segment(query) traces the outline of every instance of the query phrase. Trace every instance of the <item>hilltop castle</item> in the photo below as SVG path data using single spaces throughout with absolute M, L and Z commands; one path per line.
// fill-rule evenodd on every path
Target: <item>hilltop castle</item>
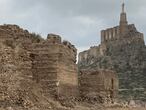
M 79 58 L 78 62 L 79 70 L 85 69 L 88 70 L 94 69 L 92 70 L 105 69 L 116 71 L 117 74 L 119 78 L 119 91 L 121 98 L 129 99 L 132 98 L 138 100 L 136 99 L 146 100 L 145 89 L 146 89 L 146 85 L 145 81 L 146 79 L 145 75 L 146 69 L 146 46 L 145 46 L 143 33 L 140 33 L 136 28 L 134 24 L 128 24 L 127 18 L 125 10 L 125 5 L 123 2 L 122 7 L 122 11 L 120 15 L 120 20 L 119 25 L 112 28 L 109 28 L 101 31 L 101 42 L 99 46 L 93 46 L 89 49 L 79 53 L 78 60 Z
M 124 9 L 125 4 L 123 2 L 122 7 L 122 11 L 120 15 L 120 19 L 119 26 L 113 27 L 114 28 L 109 28 L 105 30 L 102 30 L 101 33 L 101 43 L 107 42 L 119 39 L 121 39 L 125 36 L 129 37 L 125 34 L 129 34 L 127 33 L 134 31 L 132 32 L 137 32 L 136 28 L 135 28 L 134 24 L 128 24 L 126 13 Z M 137 34 L 137 38 L 138 36 L 139 38 L 144 39 L 143 35 L 144 34 L 141 33 Z
M 125 5 L 123 2 L 122 7 L 122 11 L 120 15 L 120 20 L 119 25 L 112 28 L 109 28 L 101 31 L 101 44 L 98 46 L 92 46 L 89 50 L 81 52 L 80 54 L 79 52 L 79 65 L 84 61 L 88 61 L 86 60 L 88 56 L 88 55 L 95 56 L 93 57 L 99 56 L 103 56 L 105 52 L 108 48 L 108 46 L 110 43 L 114 43 L 118 42 L 119 44 L 121 43 L 117 41 L 124 40 L 125 42 L 123 43 L 129 42 L 129 43 L 134 40 L 136 41 L 137 40 L 141 40 L 143 45 L 144 43 L 144 38 L 143 33 L 138 32 L 134 24 L 128 24 L 127 17 L 125 10 Z

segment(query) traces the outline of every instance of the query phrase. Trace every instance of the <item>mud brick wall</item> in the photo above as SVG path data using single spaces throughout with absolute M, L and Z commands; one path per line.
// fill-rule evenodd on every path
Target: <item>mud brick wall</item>
M 57 69 L 58 55 L 55 53 L 58 53 L 58 51 L 56 47 L 57 46 L 46 44 L 34 44 L 33 47 L 34 47 L 32 52 L 31 56 L 33 60 L 33 61 L 32 65 L 33 64 L 32 68 L 33 76 L 34 80 L 42 86 L 42 90 L 44 90 L 41 92 L 47 96 L 50 95 L 56 96 L 54 95 L 57 95 Z
M 97 97 L 102 97 L 104 99 L 110 96 L 112 98 L 113 98 L 117 97 L 118 85 L 118 79 L 115 73 L 111 71 L 105 70 L 82 70 L 81 72 L 80 70 L 79 79 L 79 85 L 80 85 L 79 87 L 81 96 L 84 97 L 90 98 Z
M 57 77 L 59 82 L 58 93 L 59 91 L 59 96 L 62 97 L 69 97 L 67 98 L 77 97 L 78 93 L 78 81 L 77 66 L 75 62 L 75 58 L 74 54 L 75 55 L 73 50 L 70 49 L 66 46 L 63 45 L 59 47 L 60 49 L 59 59 L 58 64 L 58 72 Z
M 47 42 L 40 44 L 34 44 L 33 47 L 32 55 L 31 56 L 33 60 L 33 64 L 32 68 L 33 70 L 33 74 L 34 80 L 42 85 L 43 91 L 41 92 L 47 96 L 49 95 L 62 97 L 63 96 L 68 97 L 73 96 L 75 97 L 77 93 L 77 88 L 78 84 L 77 79 L 77 66 L 76 66 L 73 51 L 64 45 L 62 44 L 51 44 Z

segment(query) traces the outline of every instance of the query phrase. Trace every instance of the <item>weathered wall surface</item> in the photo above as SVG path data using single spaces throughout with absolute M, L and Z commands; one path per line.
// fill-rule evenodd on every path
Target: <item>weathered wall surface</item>
M 112 71 L 106 70 L 102 70 L 98 69 L 100 70 L 81 70 L 79 76 L 79 86 L 80 84 L 79 88 L 81 96 L 87 98 L 101 101 L 105 102 L 106 100 L 107 99 L 112 100 L 116 98 L 117 98 L 118 90 L 118 79 L 117 74 Z
M 120 27 L 119 26 L 115 26 L 117 27 L 106 29 L 107 30 L 102 30 L 101 33 L 101 43 L 109 42 L 114 41 L 120 39 L 122 39 L 125 35 L 123 37 L 120 32 Z M 131 25 L 128 25 L 126 29 L 126 33 L 127 35 L 127 32 L 137 32 L 137 30 L 134 24 L 129 24 Z M 136 36 L 140 38 L 143 39 L 144 39 L 143 34 L 139 33 L 140 34 Z
M 57 35 L 48 35 L 47 40 L 43 40 L 39 35 L 29 33 L 27 30 L 24 30 L 19 27 L 15 25 L 2 25 L 0 28 L 0 85 L 0 108 L 6 108 L 10 107 L 16 109 L 14 108 L 27 109 L 37 109 L 46 110 L 50 109 L 50 105 L 48 101 L 51 97 L 49 96 L 63 96 L 67 98 L 72 97 L 76 97 L 78 93 L 78 87 L 77 89 L 78 83 L 77 73 L 76 56 L 76 48 L 70 43 L 66 41 L 62 42 L 60 37 Z
M 34 79 L 39 83 L 42 85 L 43 90 L 42 92 L 47 96 L 48 94 L 48 96 L 52 95 L 67 98 L 72 97 L 76 97 L 78 93 L 77 94 L 78 88 L 77 67 L 76 62 L 76 52 L 77 54 L 75 47 L 68 42 L 62 42 L 60 37 L 58 36 L 53 35 L 49 35 L 48 40 L 42 43 L 37 43 L 32 46 L 32 50 L 33 68 L 32 66 L 33 70 Z
M 32 50 L 31 56 L 33 60 L 32 67 L 33 77 L 34 79 L 38 84 L 39 82 L 41 86 L 42 84 L 42 90 L 43 94 L 47 95 L 45 96 L 53 95 L 57 95 L 57 68 L 58 58 L 58 54 L 57 54 L 59 50 L 58 51 L 58 46 L 54 45 L 50 45 L 45 43 L 46 44 L 34 44 Z
M 41 85 L 42 90 L 41 92 L 47 97 L 48 97 L 52 96 L 61 99 L 59 100 L 67 101 L 67 99 L 73 99 L 78 96 L 78 76 L 77 71 L 78 73 L 76 62 L 76 57 L 77 51 L 76 49 L 70 42 L 66 41 L 62 41 L 60 36 L 52 34 L 49 34 L 46 41 L 39 43 L 33 43 L 33 45 L 31 46 L 29 51 L 31 52 L 30 56 L 32 59 L 32 68 L 33 78 L 37 83 Z
M 0 55 L 1 53 L 0 60 L 0 69 L 1 67 L 0 72 L 0 107 L 18 106 L 24 106 L 26 102 L 27 103 L 31 103 L 31 101 L 29 102 L 27 102 L 28 98 L 27 100 L 26 93 L 28 95 L 27 93 L 30 92 L 29 96 L 30 94 L 31 96 L 31 90 L 29 90 L 33 87 L 29 85 L 33 85 L 33 76 L 31 70 L 32 63 L 30 57 L 29 58 L 29 53 L 25 50 L 18 46 L 17 46 L 14 48 L 11 47 L 2 43 L 0 43 L 1 47 L 0 48 Z
M 59 89 L 58 87 L 59 95 L 60 97 L 64 96 L 70 98 L 68 97 L 73 97 L 78 96 L 78 73 L 77 75 L 78 71 L 77 66 L 75 62 L 76 62 L 76 52 L 75 52 L 72 50 L 68 49 L 69 47 L 65 45 L 63 45 L 59 47 L 60 49 L 59 59 L 58 64 L 58 72 L 57 77 L 59 81 Z

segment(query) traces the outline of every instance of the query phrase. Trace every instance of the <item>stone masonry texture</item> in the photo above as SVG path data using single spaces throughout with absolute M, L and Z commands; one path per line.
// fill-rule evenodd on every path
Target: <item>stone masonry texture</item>
M 0 108 L 20 110 L 29 109 L 29 110 L 33 109 L 38 110 L 47 110 L 51 107 L 51 102 L 49 102 L 50 97 L 54 100 L 70 100 L 75 99 L 78 95 L 78 83 L 77 72 L 76 57 L 77 51 L 75 47 L 70 42 L 66 41 L 62 41 L 60 36 L 52 34 L 48 34 L 47 40 L 42 39 L 41 36 L 34 33 L 30 33 L 26 30 L 23 29 L 16 25 L 1 25 L 0 28 Z

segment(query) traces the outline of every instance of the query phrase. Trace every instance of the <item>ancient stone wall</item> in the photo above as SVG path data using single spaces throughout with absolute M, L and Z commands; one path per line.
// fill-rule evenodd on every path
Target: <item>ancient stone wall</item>
M 119 26 L 115 26 L 117 27 L 106 29 L 107 30 L 102 30 L 101 33 L 101 43 L 105 43 L 111 41 L 118 40 L 116 39 L 121 39 L 124 37 L 122 36 L 124 35 L 120 34 L 120 30 Z M 127 26 L 127 30 L 125 34 L 129 34 L 127 33 L 134 31 L 132 32 L 137 32 L 136 28 L 134 24 L 131 24 Z M 140 38 L 143 38 L 143 35 L 139 35 Z
M 113 71 L 105 70 L 94 70 L 90 69 L 92 70 L 81 70 L 79 76 L 79 86 L 80 84 L 79 88 L 81 97 L 89 98 L 90 100 L 90 98 L 96 100 L 105 101 L 107 99 L 112 100 L 116 98 L 118 93 L 118 79 L 117 75 Z
M 79 58 L 78 63 L 80 65 L 85 65 L 83 64 L 89 65 L 94 64 L 92 63 L 96 62 L 96 58 L 99 58 L 106 55 L 106 50 L 107 52 L 110 47 L 110 46 L 115 45 L 119 46 L 120 49 L 121 46 L 119 45 L 125 45 L 129 44 L 130 45 L 132 43 L 136 43 L 134 44 L 141 43 L 142 45 L 146 44 L 144 42 L 144 37 L 142 33 L 138 32 L 135 26 L 133 25 L 135 24 L 130 24 L 132 25 L 128 25 L 128 32 L 123 35 L 118 34 L 114 34 L 116 36 L 114 37 L 113 37 L 113 33 L 109 40 L 109 36 L 109 34 L 103 34 L 103 32 L 102 30 L 101 36 L 103 40 L 102 41 L 100 45 L 98 46 L 91 47 L 91 48 L 85 51 L 79 53 L 78 60 Z M 114 33 L 116 32 L 112 32 L 108 30 L 105 33 L 107 32 Z M 108 35 L 108 37 L 106 37 L 104 36 Z M 112 30 L 115 28 L 111 29 Z M 106 38 L 107 38 L 108 38 L 107 40 Z M 113 38 L 112 40 L 111 38 L 112 38 Z M 118 47 L 117 48 L 118 50 Z
M 0 83 L 0 106 L 6 106 L 4 107 L 10 106 L 14 106 L 14 105 L 19 103 L 21 106 L 23 103 L 25 94 L 29 91 L 31 87 L 29 86 L 32 84 L 33 80 L 32 81 L 33 77 L 31 70 L 32 62 L 29 56 L 29 52 L 18 46 L 12 47 L 11 46 L 4 43 L 0 43 L 0 55 L 1 53 L 0 60 L 1 58 L 0 63 Z
M 74 46 L 67 42 L 66 41 L 62 42 L 60 37 L 52 34 L 50 35 L 48 35 L 48 37 L 46 41 L 42 43 L 39 43 L 33 44 L 31 57 L 33 58 L 33 75 L 35 80 L 42 85 L 43 91 L 42 91 L 46 96 L 49 95 L 50 95 L 69 98 L 70 97 L 76 97 L 78 93 L 77 94 L 78 88 L 77 71 L 76 58 L 76 54 L 77 52 Z
M 46 40 L 42 39 L 38 34 L 30 33 L 26 30 L 21 29 L 18 25 L 2 25 L 0 28 L 0 55 L 1 53 L 0 60 L 0 97 L 0 107 L 7 106 L 7 105 L 11 106 L 18 105 L 24 106 L 23 104 L 37 103 L 36 99 L 40 98 L 34 94 L 40 93 L 42 97 L 48 97 L 52 96 L 58 98 L 62 98 L 69 99 L 78 96 L 78 83 L 77 72 L 76 57 L 77 51 L 75 47 L 70 42 L 66 41 L 61 42 L 61 37 L 53 34 L 49 34 Z M 34 102 L 24 102 L 29 100 Z M 34 89 L 35 87 L 35 93 L 33 89 Z
M 33 60 L 32 61 L 32 67 L 33 77 L 35 81 L 41 85 L 42 85 L 43 91 L 42 90 L 43 94 L 44 94 L 48 96 L 49 95 L 56 95 L 57 89 L 56 91 L 57 83 L 57 65 L 58 55 L 56 54 L 58 50 L 55 46 L 51 45 L 43 44 L 34 44 L 32 50 L 31 56 Z
M 4 42 L 13 43 L 14 46 L 17 45 L 25 43 L 31 43 L 29 44 L 39 42 L 43 41 L 43 40 L 40 35 L 34 33 L 30 33 L 26 30 L 23 29 L 16 25 L 0 25 L 0 42 Z
M 59 81 L 59 86 L 58 91 L 59 89 L 59 95 L 60 97 L 64 96 L 69 98 L 70 97 L 74 97 L 78 96 L 78 71 L 76 63 L 76 51 L 69 49 L 70 48 L 66 45 L 62 45 L 61 47 L 60 45 L 60 52 L 58 64 L 58 71 L 59 71 L 57 75 L 57 77 Z
M 104 30 L 101 31 L 101 43 L 104 42 L 111 41 L 109 40 L 114 40 L 118 39 L 119 35 L 119 26 L 113 28 L 111 28 Z

